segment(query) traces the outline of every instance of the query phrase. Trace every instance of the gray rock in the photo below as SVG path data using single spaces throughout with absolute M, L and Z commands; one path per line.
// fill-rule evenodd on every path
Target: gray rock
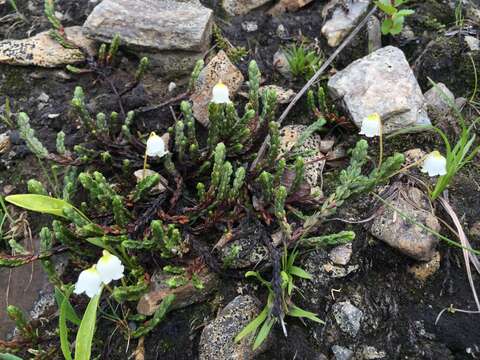
M 352 63 L 329 79 L 328 86 L 331 95 L 334 99 L 341 100 L 344 107 L 349 113 L 355 124 L 360 127 L 364 118 L 371 114 L 376 112 L 382 117 L 384 133 L 390 133 L 394 131 L 416 125 L 430 125 L 430 120 L 427 114 L 425 100 L 417 81 L 402 51 L 394 46 L 386 46 Z
M 332 351 L 335 357 L 335 360 L 352 360 L 354 356 L 354 352 L 348 348 L 336 345 L 332 346 Z
M 79 63 L 86 60 L 83 52 L 79 49 L 65 48 L 52 38 L 47 31 L 26 39 L 16 40 L 5 40 L 0 42 L 0 63 L 5 63 L 15 65 L 32 65 L 50 68 Z M 87 38 L 83 35 L 79 26 L 65 28 L 65 33 L 69 41 L 90 54 L 95 54 L 95 43 Z
M 439 241 L 439 239 L 419 226 L 405 219 L 391 208 L 384 205 L 378 210 L 377 215 L 372 222 L 370 230 L 371 234 L 403 253 L 417 260 L 424 261 L 428 261 L 432 259 L 435 254 L 435 249 Z M 400 184 L 394 184 L 394 195 L 390 200 L 391 206 L 400 211 L 411 219 L 435 231 L 440 232 L 440 223 L 434 215 L 431 210 L 427 196 L 420 190 L 414 187 L 410 187 Z
M 222 50 L 216 55 L 200 73 L 194 92 L 191 97 L 193 104 L 193 112 L 196 119 L 204 126 L 208 126 L 209 122 L 208 117 L 208 105 L 211 100 L 213 87 L 221 80 L 229 89 L 230 97 L 231 99 L 237 93 L 244 81 L 244 77 L 238 68 L 231 62 L 226 53 Z
M 352 254 L 352 245 L 350 242 L 349 244 L 341 245 L 337 246 L 330 251 L 329 256 L 330 260 L 335 264 L 340 265 L 347 265 L 351 258 Z
M 480 40 L 477 38 L 473 36 L 468 35 L 463 38 L 469 47 L 471 51 L 479 51 L 480 49 Z
M 341 42 L 350 32 L 360 20 L 366 12 L 370 4 L 371 0 L 347 0 L 348 13 L 341 5 L 336 7 L 331 18 L 323 25 L 321 32 L 326 37 L 329 46 L 334 47 L 338 46 Z M 331 2 L 338 2 L 338 0 L 331 0 Z M 328 7 L 329 3 L 325 6 Z
M 204 7 L 196 1 L 154 0 L 105 0 L 96 6 L 83 25 L 86 33 L 96 39 L 102 41 L 110 41 L 116 34 L 120 35 L 123 45 L 141 51 L 152 52 L 171 50 L 196 51 L 203 51 L 207 45 L 211 34 L 212 20 L 212 10 Z
M 280 49 L 274 54 L 273 59 L 273 65 L 274 69 L 278 71 L 281 75 L 288 79 L 291 78 L 291 72 L 289 63 L 287 57 L 285 53 L 282 49 Z
M 272 0 L 223 0 L 223 7 L 228 14 L 232 16 L 244 15 L 245 14 L 271 1 Z
M 254 340 L 253 334 L 244 338 L 241 342 L 237 343 L 233 340 L 245 326 L 258 315 L 260 311 L 259 302 L 251 296 L 238 296 L 229 303 L 219 314 L 216 319 L 209 323 L 202 332 L 199 347 L 199 360 L 236 360 L 240 359 L 245 360 L 254 359 L 254 356 L 265 349 L 266 343 L 254 352 L 252 349 L 252 344 Z
M 427 91 L 424 95 L 427 104 L 428 110 L 436 113 L 437 114 L 445 115 L 445 114 L 450 112 L 451 108 L 451 104 L 455 104 L 455 97 L 453 93 L 447 88 L 445 84 L 441 83 L 437 83 L 437 84 Z
M 363 312 L 348 301 L 343 302 L 335 303 L 332 308 L 335 319 L 341 330 L 346 333 L 353 337 L 356 337 L 360 329 L 361 323 L 363 316 Z

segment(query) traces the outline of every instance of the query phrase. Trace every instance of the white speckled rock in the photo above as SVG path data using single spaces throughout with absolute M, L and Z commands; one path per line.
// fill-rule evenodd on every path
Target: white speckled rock
M 321 31 L 327 40 L 330 47 L 337 47 L 341 42 L 350 32 L 360 20 L 367 10 L 370 4 L 371 0 L 349 0 L 347 3 L 348 12 L 343 7 L 339 6 L 336 7 L 331 18 L 324 25 Z M 339 0 L 331 0 L 335 2 Z
M 431 123 L 426 111 L 426 102 L 416 79 L 402 51 L 394 46 L 386 46 L 354 62 L 329 79 L 328 88 L 333 99 L 341 101 L 344 108 L 350 115 L 354 123 L 360 128 L 362 122 L 365 117 L 375 112 L 380 114 L 383 122 L 383 132 L 388 133 L 416 125 L 427 125 Z
M 244 82 L 244 77 L 240 71 L 230 60 L 223 50 L 216 55 L 200 73 L 194 92 L 191 97 L 193 104 L 193 112 L 196 119 L 204 126 L 208 126 L 209 122 L 208 117 L 208 105 L 212 97 L 212 88 L 221 80 L 229 89 L 231 99 L 234 96 Z
M 83 52 L 78 49 L 69 49 L 65 48 L 56 41 L 47 32 L 43 32 L 29 38 L 18 40 L 5 40 L 0 42 L 0 63 L 5 63 L 15 65 L 32 65 L 51 68 L 62 66 L 69 64 L 74 64 L 85 61 L 85 56 Z M 73 27 L 65 28 L 66 35 L 69 41 L 83 49 L 90 54 L 95 54 L 95 42 L 86 38 L 78 25 Z
M 258 300 L 248 295 L 244 296 L 238 296 L 229 303 L 219 314 L 216 319 L 209 323 L 202 332 L 199 347 L 199 360 L 250 360 L 255 358 L 255 355 L 264 350 L 266 343 L 254 352 L 252 346 L 254 338 L 251 334 L 238 343 L 234 341 L 235 336 L 252 320 L 257 316 L 260 311 Z

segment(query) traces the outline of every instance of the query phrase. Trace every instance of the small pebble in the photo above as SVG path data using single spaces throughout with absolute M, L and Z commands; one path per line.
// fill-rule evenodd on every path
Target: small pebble
M 289 34 L 288 33 L 287 29 L 285 28 L 283 24 L 281 24 L 277 27 L 276 32 L 277 36 L 282 39 L 283 39 L 287 38 Z
M 176 88 L 177 86 L 175 82 L 170 82 L 168 86 L 168 92 L 173 92 Z
M 240 25 L 242 25 L 242 29 L 247 32 L 254 32 L 258 30 L 258 23 L 255 21 L 245 21 Z

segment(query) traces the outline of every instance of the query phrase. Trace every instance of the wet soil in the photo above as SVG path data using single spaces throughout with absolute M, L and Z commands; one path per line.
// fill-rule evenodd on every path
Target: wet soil
M 261 355 L 258 359 L 322 359 L 321 354 L 331 358 L 333 345 L 345 346 L 360 354 L 367 345 L 386 353 L 385 359 L 474 359 L 480 357 L 480 322 L 477 315 L 445 312 L 436 323 L 439 312 L 451 305 L 459 309 L 476 310 L 466 276 L 461 251 L 440 243 L 441 263 L 439 270 L 425 282 L 417 281 L 407 270 L 414 262 L 370 236 L 363 225 L 331 222 L 326 225 L 325 232 L 353 229 L 357 235 L 353 245 L 352 265 L 358 265 L 358 269 L 345 277 L 316 283 L 302 288 L 303 296 L 295 300 L 305 308 L 318 313 L 326 322 L 325 327 L 288 319 L 289 335 L 286 339 L 278 328 L 274 329 L 275 346 Z M 0 105 L 8 96 L 13 102 L 14 111 L 27 111 L 39 137 L 50 150 L 54 149 L 56 132 L 63 130 L 67 136 L 67 147 L 81 142 L 84 136 L 68 105 L 76 85 L 85 88 L 91 112 L 120 111 L 119 104 L 109 83 L 91 74 L 78 75 L 68 74 L 62 69 L 47 70 L 33 67 L 16 67 L 0 65 Z M 417 13 L 406 21 L 414 33 L 414 38 L 384 37 L 384 45 L 392 44 L 404 50 L 425 92 L 429 87 L 428 78 L 443 82 L 458 96 L 471 96 L 474 86 L 473 63 L 480 69 L 480 52 L 468 56 L 466 44 L 458 34 L 448 35 L 449 31 L 455 31 L 455 15 L 446 0 L 411 1 Z M 245 73 L 249 59 L 255 59 L 259 64 L 265 83 L 280 85 L 298 90 L 303 84 L 302 80 L 290 81 L 273 70 L 273 54 L 281 47 L 295 41 L 303 41 L 323 51 L 326 57 L 332 52 L 320 35 L 324 1 L 316 1 L 298 12 L 274 18 L 265 15 L 263 9 L 232 19 L 227 19 L 219 12 L 218 24 L 229 41 L 236 46 L 245 46 L 250 54 L 237 65 Z M 264 300 L 266 294 L 243 281 L 225 277 L 222 286 L 209 302 L 173 312 L 145 339 L 145 359 L 194 359 L 198 357 L 198 344 L 202 327 L 215 316 L 217 311 L 235 297 L 240 287 Z M 457 176 L 449 191 L 450 201 L 460 218 L 474 248 L 480 248 L 479 234 L 469 230 L 480 220 L 480 199 L 478 158 Z M 12 154 L 0 156 L 0 192 L 4 194 L 6 185 L 13 185 L 15 192 L 24 192 L 27 179 L 43 177 L 35 161 L 17 135 Z M 100 359 L 128 359 L 136 347 L 136 340 L 128 342 L 115 323 L 103 318 L 97 331 L 94 353 L 101 354 Z M 182 91 L 186 79 L 178 79 L 179 88 L 172 94 L 167 94 L 167 83 L 149 73 L 143 85 L 126 94 L 121 101 L 126 111 L 157 103 Z M 48 29 L 48 24 L 42 13 L 42 1 L 18 1 L 19 10 L 30 22 L 0 24 L 0 38 L 20 38 Z M 348 299 L 365 313 L 359 334 L 353 338 L 340 331 L 331 312 L 333 303 Z M 418 147 L 428 150 L 443 146 L 439 140 L 429 134 L 414 134 L 395 139 L 387 143 L 386 154 Z M 173 121 L 170 109 L 165 108 L 140 114 L 136 121 L 138 130 L 143 133 L 154 130 L 163 133 Z M 94 5 L 89 1 L 59 0 L 56 8 L 66 16 L 65 25 L 81 25 Z M 374 206 L 373 198 L 364 196 L 348 202 L 338 217 L 360 220 L 369 216 Z M 345 49 L 334 63 L 334 68 L 340 69 L 367 53 L 366 34 L 362 34 Z M 119 90 L 131 80 L 137 59 L 125 57 L 109 77 Z M 301 101 L 285 123 L 305 123 L 309 121 L 304 114 L 304 105 Z M 357 138 L 356 134 L 336 129 L 337 141 L 352 145 Z M 244 21 L 257 21 L 258 31 L 248 33 L 241 29 Z M 303 255 L 303 262 L 316 261 L 322 266 L 320 251 Z M 45 219 L 29 215 L 34 233 Z M 335 170 L 325 175 L 326 189 L 334 181 L 337 174 Z M 10 304 L 15 290 L 22 298 L 19 282 L 11 283 Z M 276 30 L 281 23 L 285 27 L 287 36 L 280 38 Z M 0 320 L 2 337 L 11 330 Z M 0 6 L 0 17 L 12 12 Z M 50 98 L 46 103 L 38 98 L 43 92 Z M 80 300 L 76 305 L 81 313 L 86 303 Z M 6 126 L 0 122 L 0 134 L 7 130 Z M 218 7 L 215 1 L 205 1 L 209 6 Z M 453 234 L 443 227 L 443 233 L 452 238 Z M 2 285 L 7 274 L 0 273 Z M 53 315 L 50 330 L 56 325 Z M 59 114 L 53 120 L 48 114 Z M 0 308 L 0 315 L 4 318 L 5 312 Z M 52 340 L 50 347 L 59 346 Z M 478 285 L 478 275 L 474 275 L 474 280 Z M 373 144 L 372 159 L 376 156 Z M 479 23 L 472 27 L 478 31 Z

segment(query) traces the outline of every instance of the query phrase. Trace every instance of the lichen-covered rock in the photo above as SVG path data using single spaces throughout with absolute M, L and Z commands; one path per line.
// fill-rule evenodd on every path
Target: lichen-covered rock
M 416 125 L 429 125 L 430 121 L 426 111 L 425 99 L 414 75 L 402 51 L 394 46 L 386 46 L 354 62 L 329 79 L 328 88 L 332 97 L 337 100 L 341 100 L 342 104 L 356 125 L 360 127 L 364 118 L 373 113 L 377 113 L 382 117 L 384 134 Z
M 203 51 L 207 45 L 211 34 L 212 20 L 212 10 L 204 7 L 196 1 L 154 0 L 104 0 L 94 8 L 84 24 L 84 29 L 87 34 L 100 41 L 110 41 L 116 34 L 120 35 L 123 44 L 131 48 L 142 51 L 153 52 L 173 50 L 194 51 Z
M 360 329 L 363 316 L 363 312 L 348 301 L 343 302 L 335 303 L 332 309 L 334 317 L 341 330 L 346 333 L 353 337 L 356 337 Z
M 32 65 L 50 68 L 79 63 L 86 60 L 85 55 L 80 49 L 68 48 L 64 47 L 50 36 L 48 32 L 43 32 L 29 38 L 17 40 L 5 40 L 0 42 L 0 63 L 5 63 L 13 65 Z M 95 53 L 95 42 L 86 38 L 82 33 L 78 25 L 73 27 L 65 28 L 65 32 L 67 39 L 90 55 Z
M 287 57 L 285 53 L 282 49 L 278 49 L 273 56 L 273 65 L 274 69 L 280 73 L 283 76 L 288 79 L 292 77 L 290 66 Z
M 370 4 L 371 0 L 349 0 L 345 6 L 341 6 L 337 5 L 333 11 L 333 16 L 323 25 L 321 32 L 326 37 L 329 46 L 334 47 L 338 46 L 341 42 L 350 32 L 361 19 L 366 12 Z M 329 3 L 338 3 L 338 0 L 333 0 Z M 325 7 L 329 7 L 328 3 Z
M 440 224 L 430 208 L 427 196 L 420 190 L 414 187 L 408 187 L 401 184 L 395 184 L 396 190 L 393 198 L 389 199 L 391 207 L 384 205 L 378 210 L 377 215 L 372 222 L 370 232 L 376 237 L 403 253 L 417 260 L 428 261 L 432 259 L 435 254 L 435 250 L 439 241 L 437 237 L 425 230 L 421 227 L 405 219 L 390 207 L 395 208 L 417 223 L 419 223 L 437 232 L 440 232 Z
M 250 268 L 269 258 L 269 253 L 264 241 L 269 239 L 269 235 L 263 225 L 259 221 L 247 218 L 245 218 L 240 222 L 239 226 L 232 231 L 231 238 L 229 242 L 224 246 L 219 244 L 221 256 L 224 266 L 233 269 Z
M 243 15 L 271 1 L 272 0 L 223 0 L 222 6 L 229 15 L 234 16 Z
M 209 122 L 208 117 L 208 104 L 210 103 L 212 96 L 212 88 L 221 80 L 229 89 L 231 99 L 237 92 L 243 83 L 244 81 L 244 77 L 238 68 L 231 62 L 226 53 L 222 50 L 214 57 L 200 73 L 198 80 L 195 87 L 195 91 L 191 96 L 193 112 L 196 119 L 204 126 L 208 126 Z
M 259 314 L 260 309 L 258 300 L 248 295 L 245 296 L 238 296 L 229 303 L 219 314 L 216 319 L 209 323 L 202 332 L 199 347 L 199 360 L 247 360 L 254 359 L 256 354 L 264 350 L 265 346 L 262 346 L 254 352 L 252 348 L 254 337 L 252 333 L 237 344 L 234 339 L 243 328 Z
M 319 134 L 312 134 L 302 145 L 298 147 L 298 152 L 303 153 L 309 152 L 314 153 L 304 157 L 305 165 L 305 180 L 312 188 L 317 186 L 318 180 L 326 161 L 323 154 L 320 150 L 322 146 L 322 140 Z M 280 130 L 281 148 L 281 154 L 284 154 L 290 151 L 296 144 L 300 136 L 307 127 L 303 125 L 287 125 Z

